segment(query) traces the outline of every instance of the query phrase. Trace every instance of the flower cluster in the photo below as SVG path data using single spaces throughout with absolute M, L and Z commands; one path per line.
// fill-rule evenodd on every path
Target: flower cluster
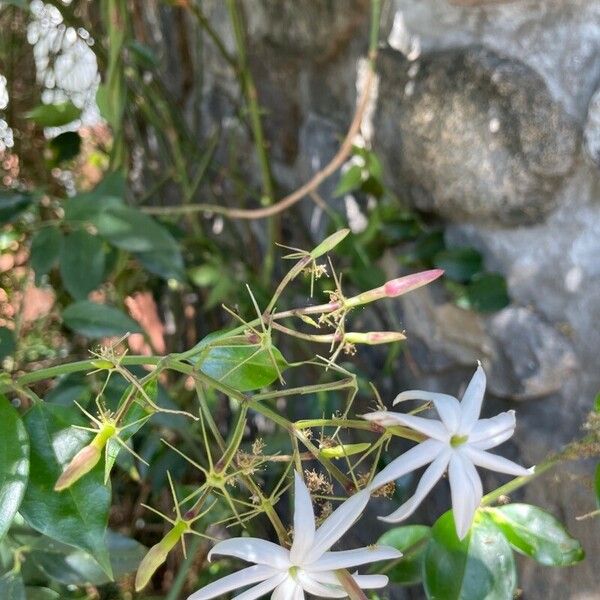
M 482 497 L 482 485 L 475 466 L 515 475 L 527 475 L 532 471 L 486 451 L 511 438 L 515 428 L 515 411 L 505 412 L 488 419 L 479 419 L 486 383 L 485 373 L 479 365 L 460 402 L 454 396 L 420 391 L 405 391 L 395 399 L 394 404 L 407 400 L 424 400 L 432 403 L 440 417 L 439 421 L 408 414 L 380 411 L 363 415 L 367 419 L 384 427 L 403 426 L 422 434 L 427 439 L 394 460 L 377 475 L 370 484 L 341 504 L 317 529 L 309 490 L 299 474 L 295 473 L 295 500 L 293 542 L 290 549 L 257 538 L 234 538 L 217 543 L 209 554 L 235 557 L 255 564 L 207 585 L 192 595 L 187 600 L 209 600 L 246 586 L 253 586 L 235 597 L 239 600 L 254 600 L 272 592 L 271 600 L 304 600 L 305 592 L 321 598 L 342 598 L 348 595 L 336 571 L 378 561 L 401 558 L 401 553 L 390 547 L 375 546 L 345 551 L 330 551 L 332 547 L 359 518 L 373 493 L 411 471 L 430 463 L 419 483 L 415 494 L 394 512 L 381 520 L 396 522 L 408 518 L 447 469 L 449 474 L 456 531 L 461 540 L 467 535 Z M 353 582 L 362 589 L 382 588 L 388 583 L 385 575 L 360 575 L 352 573 Z

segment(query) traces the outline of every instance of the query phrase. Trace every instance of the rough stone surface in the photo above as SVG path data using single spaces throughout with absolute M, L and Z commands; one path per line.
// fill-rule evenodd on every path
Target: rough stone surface
M 408 194 L 417 207 L 455 221 L 533 222 L 554 208 L 554 196 L 561 177 L 572 169 L 577 143 L 577 131 L 560 106 L 552 100 L 541 77 L 520 61 L 503 58 L 481 46 L 427 54 L 412 65 L 396 52 L 388 52 L 380 59 L 381 93 L 376 129 L 376 143 L 387 163 L 396 188 L 408 188 Z M 412 78 L 409 73 L 410 68 L 417 71 Z

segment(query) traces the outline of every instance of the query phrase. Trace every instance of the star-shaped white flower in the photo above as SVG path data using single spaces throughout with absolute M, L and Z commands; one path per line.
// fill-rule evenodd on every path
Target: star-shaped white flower
M 406 400 L 421 400 L 433 402 L 441 420 L 428 419 L 413 415 L 383 411 L 366 414 L 364 418 L 384 426 L 404 426 L 426 435 L 427 439 L 395 459 L 376 475 L 369 488 L 373 490 L 399 478 L 431 462 L 419 482 L 414 495 L 389 516 L 379 518 L 388 522 L 398 522 L 410 516 L 448 468 L 452 502 L 457 534 L 461 540 L 467 535 L 482 497 L 482 483 L 474 466 L 481 467 L 516 476 L 528 475 L 532 472 L 505 458 L 487 452 L 487 450 L 501 444 L 513 435 L 516 423 L 514 410 L 508 411 L 487 419 L 479 419 L 487 379 L 480 364 L 460 401 L 449 395 L 416 390 L 403 392 L 396 397 L 393 404 Z
M 269 541 L 255 538 L 233 538 L 217 543 L 209 554 L 209 561 L 213 554 L 232 556 L 256 564 L 211 583 L 190 596 L 187 600 L 208 600 L 249 585 L 254 586 L 236 596 L 234 600 L 255 600 L 273 591 L 271 600 L 305 600 L 304 591 L 321 598 L 343 598 L 347 596 L 334 571 L 383 560 L 400 558 L 401 553 L 392 547 L 374 546 L 344 551 L 328 551 L 360 516 L 369 500 L 369 490 L 364 490 L 354 495 L 343 503 L 316 529 L 312 503 L 309 492 L 301 477 L 296 472 L 295 479 L 294 539 L 290 550 Z M 361 589 L 372 589 L 384 587 L 389 582 L 385 575 L 352 575 L 355 581 Z

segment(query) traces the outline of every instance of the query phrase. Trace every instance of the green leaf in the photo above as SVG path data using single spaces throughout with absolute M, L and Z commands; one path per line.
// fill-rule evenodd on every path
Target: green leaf
M 23 192 L 19 192 L 3 189 L 5 190 L 0 190 L 0 224 L 11 222 L 32 203 L 32 197 L 29 193 Z
M 435 255 L 442 251 L 445 247 L 444 234 L 442 230 L 424 233 L 417 238 L 411 250 L 401 257 L 403 263 L 410 264 L 418 263 L 431 265 Z
M 399 559 L 390 563 L 382 563 L 384 567 L 376 571 L 388 575 L 391 582 L 404 585 L 413 585 L 419 583 L 422 579 L 422 573 L 423 561 L 427 545 L 431 537 L 431 528 L 423 525 L 408 525 L 391 529 L 382 535 L 376 543 L 396 548 L 404 555 Z
M 168 230 L 159 224 L 155 220 L 136 209 L 123 205 L 113 205 L 108 207 L 92 216 L 91 221 L 97 229 L 99 234 L 116 247 L 133 252 L 159 252 L 178 250 L 177 243 Z
M 90 292 L 99 287 L 103 280 L 105 271 L 105 255 L 103 241 L 97 236 L 92 235 L 81 229 L 71 233 L 63 238 L 60 253 L 60 269 L 63 285 L 75 300 L 84 300 Z
M 35 273 L 36 284 L 39 285 L 42 277 L 48 273 L 55 265 L 58 261 L 60 251 L 62 236 L 61 231 L 56 227 L 48 226 L 39 230 L 32 238 L 30 256 L 30 264 Z
M 27 600 L 25 593 L 25 588 L 23 580 L 19 572 L 8 572 L 0 576 L 0 598 L 8 600 Z
M 81 146 L 81 136 L 76 132 L 69 131 L 61 134 L 52 139 L 48 144 L 52 154 L 52 162 L 56 165 L 74 158 L 79 154 Z
M 541 564 L 549 566 L 565 566 L 574 564 L 584 559 L 584 552 L 579 542 L 568 534 L 563 525 L 552 515 L 535 506 L 524 504 L 516 503 L 500 507 L 485 509 L 488 516 L 502 532 L 512 547 L 516 550 L 533 558 Z
M 65 491 L 58 493 L 53 488 L 60 474 L 73 457 L 89 439 L 89 435 L 71 426 L 80 423 L 79 413 L 70 408 L 42 403 L 33 406 L 23 418 L 31 443 L 29 483 L 20 510 L 27 523 L 34 529 L 55 540 L 78 548 L 91 554 L 108 576 L 112 576 L 105 536 L 111 499 L 110 488 L 103 484 L 103 467 L 101 463 Z
M 5 327 L 0 327 L 0 362 L 4 360 L 5 358 L 14 354 L 16 348 L 16 344 L 13 331 Z
M 134 254 L 146 270 L 166 280 L 171 279 L 175 279 L 179 281 L 185 281 L 186 278 L 183 259 L 179 247 L 174 247 L 169 250 L 166 249 L 162 251 L 137 253 Z
M 371 444 L 369 443 L 358 443 L 354 444 L 345 444 L 328 447 L 321 447 L 319 453 L 322 457 L 333 459 L 339 459 L 364 452 L 370 448 Z
M 364 167 L 357 165 L 352 165 L 348 170 L 343 173 L 334 192 L 334 197 L 342 196 L 361 187 L 363 179 L 363 173 Z
M 452 510 L 441 516 L 432 528 L 432 536 L 425 553 L 423 576 L 426 595 L 429 599 L 458 600 L 506 600 L 512 598 L 516 589 L 517 578 L 513 553 L 507 541 L 491 521 L 478 514 L 469 534 L 464 540 L 460 541 L 456 534 Z
M 59 104 L 40 105 L 27 113 L 25 117 L 32 120 L 42 127 L 58 127 L 66 125 L 78 119 L 82 111 L 70 102 L 66 102 Z
M 65 406 L 73 406 L 75 401 L 85 407 L 88 403 L 91 397 L 90 383 L 90 378 L 81 373 L 70 373 L 56 380 L 56 386 L 44 395 L 44 401 L 55 404 Z
M 109 582 L 110 578 L 101 570 L 92 556 L 84 551 L 64 548 L 65 552 L 47 552 L 42 549 L 31 552 L 30 557 L 36 564 L 36 566 L 50 578 L 64 585 L 82 586 L 87 584 L 92 585 L 103 585 Z M 106 541 L 114 578 L 118 579 L 136 570 L 147 551 L 146 547 L 132 539 L 112 531 L 107 530 Z
M 463 247 L 444 250 L 436 254 L 433 261 L 435 266 L 444 270 L 447 278 L 460 282 L 468 282 L 473 276 L 481 271 L 483 267 L 483 257 L 478 251 L 470 247 Z
M 278 372 L 269 353 L 266 349 L 256 345 L 225 346 L 216 346 L 203 351 L 198 358 L 197 367 L 204 373 L 240 391 L 248 391 L 262 388 L 274 382 L 278 377 Z M 284 371 L 289 365 L 276 347 L 272 346 L 271 351 L 280 372 Z
M 470 307 L 476 310 L 484 312 L 498 311 L 507 306 L 510 302 L 505 279 L 502 275 L 494 273 L 481 273 L 474 276 L 472 280 L 466 287 L 466 291 L 467 297 Z
M 63 314 L 63 322 L 70 329 L 80 334 L 93 339 L 104 337 L 119 336 L 128 333 L 142 333 L 141 327 L 134 320 L 117 308 L 84 300 L 68 305 Z
M 0 395 L 0 529 L 0 540 L 9 528 L 14 517 L 18 510 L 25 492 L 29 471 L 29 442 L 26 429 L 18 413 L 5 396 Z

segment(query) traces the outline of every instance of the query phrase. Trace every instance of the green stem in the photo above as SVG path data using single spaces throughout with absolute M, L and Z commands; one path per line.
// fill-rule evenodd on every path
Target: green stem
M 266 142 L 262 125 L 257 91 L 253 77 L 248 65 L 245 41 L 245 30 L 242 15 L 236 0 L 227 0 L 227 7 L 230 17 L 237 49 L 239 68 L 239 76 L 248 107 L 249 116 L 261 173 L 263 195 L 262 204 L 268 206 L 274 203 L 274 191 L 273 187 L 271 169 L 266 148 Z M 269 282 L 274 265 L 274 247 L 276 223 L 273 217 L 268 220 L 268 237 L 266 241 L 266 252 L 263 271 L 264 282 Z
M 187 557 L 181 565 L 166 597 L 165 600 L 178 600 L 181 592 L 186 582 L 188 573 L 194 564 L 197 552 L 203 541 L 201 537 L 194 536 L 189 545 L 187 552 Z

